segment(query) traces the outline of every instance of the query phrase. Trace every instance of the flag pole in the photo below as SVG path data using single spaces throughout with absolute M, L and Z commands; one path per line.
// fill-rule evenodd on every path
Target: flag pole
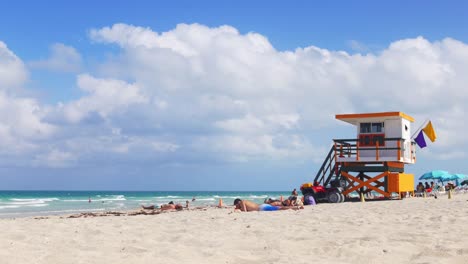
M 417 133 L 421 131 L 421 130 L 429 121 L 429 119 L 426 119 L 422 124 L 411 137 L 411 139 L 414 139 L 414 137 Z

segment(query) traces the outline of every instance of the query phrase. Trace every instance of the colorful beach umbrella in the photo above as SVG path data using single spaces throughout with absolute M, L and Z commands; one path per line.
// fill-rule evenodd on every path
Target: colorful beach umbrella
M 426 180 L 437 179 L 441 180 L 441 178 L 450 176 L 450 175 L 447 171 L 439 170 L 435 170 L 423 174 L 423 175 L 419 177 L 419 180 Z

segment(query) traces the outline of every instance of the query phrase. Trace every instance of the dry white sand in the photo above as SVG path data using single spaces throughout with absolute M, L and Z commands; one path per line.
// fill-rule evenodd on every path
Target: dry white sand
M 445 196 L 437 198 L 413 198 L 402 200 L 359 203 L 321 204 L 298 211 L 233 213 L 231 209 L 209 209 L 205 211 L 185 211 L 146 216 L 114 216 L 70 219 L 53 216 L 46 219 L 23 218 L 13 219 L 0 219 L 0 263 L 124 263 L 128 264 L 141 263 L 468 263 L 468 194 L 457 194 L 450 200 Z

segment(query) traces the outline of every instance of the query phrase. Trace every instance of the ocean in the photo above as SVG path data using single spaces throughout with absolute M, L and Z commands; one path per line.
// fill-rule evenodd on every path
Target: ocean
M 92 212 L 139 209 L 143 205 L 161 205 L 169 202 L 180 203 L 185 206 L 186 201 L 190 201 L 190 206 L 216 206 L 219 202 L 219 198 L 223 200 L 224 205 L 232 205 L 235 198 L 251 200 L 258 203 L 262 203 L 266 197 L 278 198 L 281 196 L 288 197 L 291 192 L 265 191 L 188 191 L 0 191 L 0 218 L 6 218 L 32 216 L 67 214 L 82 212 Z

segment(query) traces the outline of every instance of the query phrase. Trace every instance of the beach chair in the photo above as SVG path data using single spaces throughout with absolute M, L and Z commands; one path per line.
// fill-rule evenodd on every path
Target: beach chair
M 431 189 L 426 189 L 426 193 L 428 197 L 437 197 L 441 195 L 445 194 L 445 189 L 443 189 L 443 191 L 438 188 L 440 187 L 435 187 Z
M 424 191 L 420 191 L 418 192 L 414 192 L 414 196 L 417 197 L 423 197 L 424 195 Z
M 427 188 L 426 190 L 425 188 L 426 196 L 430 197 L 431 196 L 436 196 L 436 195 L 435 191 L 431 188 Z
M 455 188 L 455 192 L 458 193 L 467 193 L 468 191 L 468 185 L 464 185 L 462 186 L 458 186 Z
M 457 194 L 460 193 L 464 193 L 464 188 L 462 186 L 458 186 L 454 188 L 454 192 Z
M 442 195 L 446 194 L 446 191 L 444 186 L 437 186 L 439 187 L 435 188 L 438 193 L 438 195 Z

